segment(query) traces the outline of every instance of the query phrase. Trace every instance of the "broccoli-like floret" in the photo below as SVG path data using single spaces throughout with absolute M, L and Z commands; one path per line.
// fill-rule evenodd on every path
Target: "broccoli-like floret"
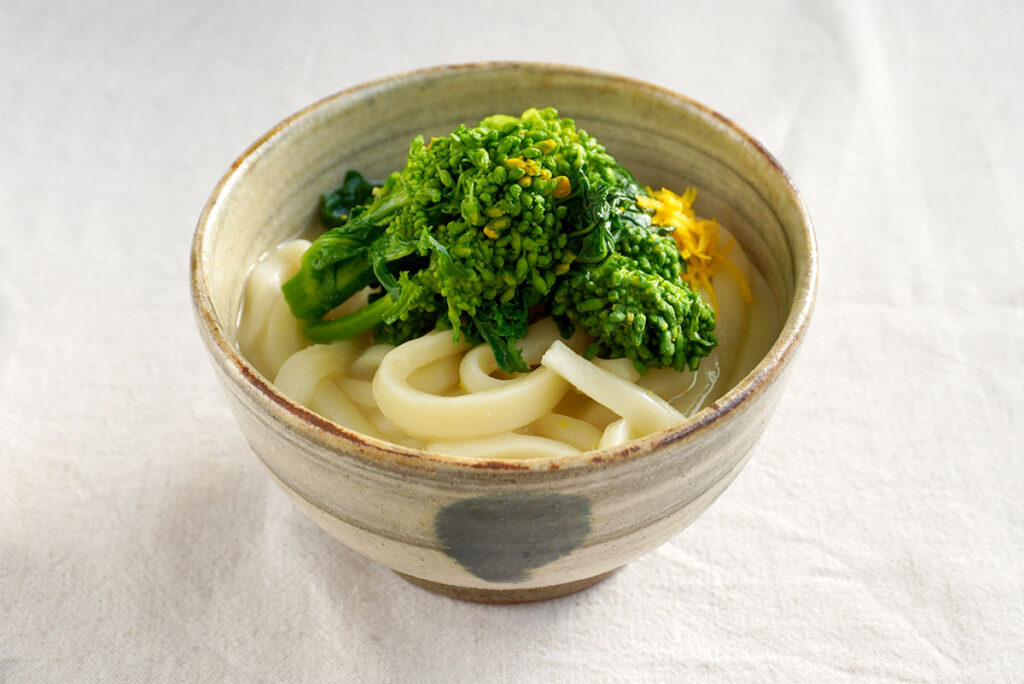
M 405 318 L 398 319 L 389 324 L 379 323 L 373 328 L 373 335 L 376 341 L 397 346 L 407 341 L 424 335 L 437 329 L 450 327 L 446 317 L 446 312 L 442 299 L 434 310 L 423 309 L 407 314 Z
M 314 341 L 340 340 L 376 326 L 379 334 L 396 342 L 438 321 L 434 313 L 440 300 L 456 337 L 464 326 L 471 340 L 488 340 L 505 371 L 528 371 L 514 343 L 524 335 L 526 317 L 517 307 L 537 302 L 553 288 L 557 274 L 566 270 L 574 255 L 564 250 L 568 238 L 561 226 L 567 210 L 559 206 L 573 191 L 568 176 L 585 169 L 597 179 L 614 161 L 595 140 L 552 109 L 527 111 L 520 117 L 497 116 L 486 119 L 473 129 L 462 125 L 449 135 L 426 143 L 421 136 L 412 141 L 405 169 L 389 178 L 370 205 L 348 208 L 347 220 L 318 238 L 303 257 L 301 270 L 281 288 L 296 318 L 307 321 L 305 332 Z M 379 283 L 387 294 L 347 317 L 322 321 L 321 317 L 361 288 Z
M 572 240 L 569 247 L 578 253 L 578 260 L 584 263 L 597 263 L 612 253 L 624 254 L 637 261 L 641 270 L 659 275 L 671 281 L 677 281 L 686 267 L 679 250 L 668 229 L 652 225 L 651 215 L 638 204 L 637 197 L 648 196 L 647 190 L 639 185 L 631 173 L 613 161 L 606 166 L 601 178 L 593 180 L 589 174 L 577 173 L 572 177 L 576 191 L 569 207 Z
M 707 355 L 717 342 L 714 332 L 715 318 L 713 312 L 697 294 L 680 281 L 668 279 L 640 268 L 636 260 L 621 254 L 611 254 L 599 263 L 576 265 L 562 278 L 550 297 L 551 313 L 562 326 L 563 333 L 571 333 L 572 326 L 578 326 L 595 339 L 585 352 L 586 357 L 630 358 L 642 373 L 650 366 L 695 370 L 703 357 Z
M 653 226 L 650 215 L 636 200 L 648 192 L 596 140 L 551 109 L 531 109 L 518 118 L 499 114 L 426 143 L 421 136 L 412 141 L 405 168 L 377 187 L 351 171 L 339 189 L 324 196 L 321 217 L 330 228 L 304 255 L 300 272 L 281 287 L 286 299 L 311 341 L 324 342 L 351 337 L 373 328 L 376 339 L 397 345 L 439 327 L 449 327 L 474 343 L 490 343 L 499 366 L 507 372 L 528 371 L 516 343 L 524 336 L 532 314 L 550 312 L 566 333 L 578 326 L 595 338 L 588 354 L 630 358 L 643 371 L 649 366 L 695 367 L 715 344 L 713 311 L 680 278 L 685 266 L 673 238 L 662 228 Z M 365 307 L 338 319 L 323 316 L 367 285 L 379 287 Z
M 714 334 L 715 312 L 680 278 L 686 267 L 673 237 L 666 229 L 652 225 L 651 215 L 639 205 L 637 198 L 648 195 L 627 169 L 612 163 L 597 180 L 584 173 L 573 177 L 577 190 L 570 211 L 571 236 L 569 248 L 579 253 L 575 264 L 559 281 L 549 300 L 550 311 L 566 337 L 578 326 L 595 338 L 587 351 L 588 357 L 630 358 L 642 373 L 650 366 L 694 369 L 717 342 Z

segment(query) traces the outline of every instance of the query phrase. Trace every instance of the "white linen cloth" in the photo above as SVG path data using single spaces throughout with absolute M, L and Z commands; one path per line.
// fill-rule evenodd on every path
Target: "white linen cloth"
M 0 4 L 0 681 L 382 681 L 835 680 L 1020 681 L 1024 676 L 1024 94 L 1024 4 L 1015 2 L 559 3 L 368 3 L 36 2 L 4 0 Z M 802 191 L 817 226 L 822 268 L 816 316 L 776 416 L 739 479 L 692 527 L 595 588 L 563 600 L 516 607 L 484 607 L 433 596 L 337 544 L 300 514 L 264 473 L 232 420 L 194 329 L 187 286 L 188 247 L 202 204 L 229 163 L 277 120 L 324 95 L 370 78 L 435 64 L 491 59 L 567 62 L 623 73 L 686 93 L 730 116 L 774 151 Z

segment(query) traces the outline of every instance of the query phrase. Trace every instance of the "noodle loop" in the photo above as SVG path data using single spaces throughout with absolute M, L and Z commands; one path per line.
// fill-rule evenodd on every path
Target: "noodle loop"
M 455 396 L 440 396 L 427 393 L 410 386 L 409 379 L 413 372 L 439 359 L 466 351 L 470 346 L 463 342 L 452 344 L 451 331 L 441 330 L 402 344 L 384 358 L 373 380 L 374 396 L 382 413 L 397 426 L 408 434 L 425 439 L 465 439 L 514 430 L 533 422 L 553 409 L 569 387 L 557 374 L 543 368 L 480 392 Z

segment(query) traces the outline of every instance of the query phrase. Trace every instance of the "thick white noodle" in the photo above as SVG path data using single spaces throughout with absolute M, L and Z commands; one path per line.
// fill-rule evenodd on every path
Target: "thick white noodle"
M 287 358 L 308 344 L 301 332 L 301 324 L 292 316 L 280 290 L 281 283 L 293 276 L 299 269 L 302 255 L 311 243 L 305 240 L 295 240 L 284 244 L 264 256 L 251 270 L 246 279 L 243 302 L 243 310 L 236 333 L 239 349 L 258 371 L 268 378 L 274 377 Z
M 555 407 L 554 412 L 570 416 L 591 424 L 601 430 L 610 423 L 620 417 L 609 409 L 591 398 L 571 388 L 566 394 L 562 401 Z
M 460 363 L 460 384 L 468 392 L 479 392 L 500 387 L 507 381 L 500 378 L 492 377 L 491 373 L 499 369 L 492 350 L 488 345 L 478 345 L 464 355 Z
M 409 378 L 415 370 L 447 356 L 463 353 L 469 346 L 463 342 L 452 344 L 451 331 L 443 330 L 406 342 L 385 356 L 378 369 L 373 381 L 374 396 L 382 413 L 397 426 L 408 434 L 429 440 L 446 439 L 467 439 L 514 430 L 529 424 L 550 411 L 569 387 L 555 372 L 542 368 L 508 382 L 497 388 L 460 396 L 440 396 L 417 390 L 409 384 Z
M 630 359 L 626 358 L 612 359 L 593 358 L 592 360 L 595 365 L 620 377 L 632 383 L 636 383 L 641 378 L 641 374 Z
M 421 449 L 425 447 L 425 442 L 410 436 L 403 432 L 383 415 L 379 410 L 375 409 L 366 417 L 382 435 L 386 440 L 412 448 Z
M 263 348 L 265 368 L 260 370 L 269 378 L 276 376 L 284 362 L 293 354 L 303 349 L 308 343 L 301 330 L 301 325 L 293 316 L 287 303 L 282 297 L 275 304 L 266 330 L 263 337 Z
M 367 348 L 359 358 L 354 361 L 350 369 L 349 376 L 354 378 L 371 381 L 381 361 L 385 355 L 395 348 L 394 346 L 382 343 L 378 343 Z
M 342 426 L 363 434 L 378 438 L 384 438 L 370 423 L 349 398 L 329 379 L 325 379 L 317 387 L 313 397 L 308 405 L 310 409 L 336 423 Z
M 361 380 L 348 377 L 335 378 L 335 382 L 342 391 L 359 406 L 376 409 L 376 402 L 373 397 L 371 381 Z
M 602 449 L 610 448 L 627 442 L 637 437 L 627 421 L 624 419 L 619 419 L 609 424 L 605 429 L 600 438 L 597 448 Z
M 627 420 L 639 434 L 644 435 L 659 431 L 677 424 L 685 419 L 683 415 L 654 393 L 639 387 L 599 367 L 580 356 L 559 341 L 555 341 L 542 358 L 543 366 L 552 369 L 578 389 Z
M 351 340 L 344 340 L 335 343 L 313 345 L 291 355 L 280 368 L 273 382 L 278 390 L 294 402 L 305 405 L 310 402 L 318 386 L 324 378 L 343 372 L 357 355 L 357 344 Z
M 581 452 L 578 448 L 560 441 L 537 436 L 514 433 L 501 433 L 488 438 L 453 441 L 436 441 L 428 444 L 426 450 L 431 452 L 485 459 L 520 459 L 567 456 Z
M 237 332 L 239 344 L 243 349 L 251 346 L 266 327 L 273 304 L 281 296 L 280 289 L 281 284 L 297 272 L 302 255 L 311 244 L 307 240 L 295 240 L 283 244 L 265 254 L 251 269 L 246 278 L 243 299 L 243 312 L 240 317 Z
M 485 343 L 472 349 L 464 356 L 460 365 L 460 380 L 463 388 L 469 392 L 478 392 L 498 387 L 511 380 L 494 377 L 490 375 L 499 369 L 491 347 Z M 554 321 L 549 318 L 544 318 L 530 326 L 525 337 L 519 341 L 519 348 L 524 361 L 528 366 L 536 366 L 545 352 L 555 340 L 561 339 L 560 333 Z M 581 331 L 577 331 L 566 343 L 571 348 L 579 352 L 587 343 L 588 339 Z
M 601 430 L 587 422 L 570 416 L 552 412 L 543 416 L 526 428 L 532 434 L 553 439 L 570 444 L 581 451 L 587 451 L 595 449 L 601 437 Z
M 449 355 L 418 368 L 409 375 L 408 384 L 415 389 L 430 394 L 440 394 L 455 387 L 459 380 L 459 372 L 460 360 L 457 355 Z

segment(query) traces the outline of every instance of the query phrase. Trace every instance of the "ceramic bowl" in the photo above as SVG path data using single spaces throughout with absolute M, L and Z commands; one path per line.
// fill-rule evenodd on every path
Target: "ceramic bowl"
M 277 125 L 240 156 L 214 190 L 200 218 L 193 242 L 191 272 L 194 309 L 201 336 L 244 436 L 276 482 L 314 522 L 347 546 L 431 590 L 472 601 L 513 602 L 550 598 L 582 589 L 671 538 L 695 519 L 736 477 L 771 416 L 811 314 L 816 278 L 816 247 L 808 214 L 786 174 L 761 145 L 721 115 L 682 95 L 625 77 L 580 68 L 526 63 L 487 63 L 432 68 L 375 81 L 339 92 L 302 110 Z M 715 402 L 676 427 L 617 448 L 558 459 L 476 460 L 428 453 L 383 442 L 341 427 L 286 399 L 238 353 L 234 332 L 246 272 L 262 253 L 311 225 L 320 194 L 338 185 L 347 169 L 357 168 L 376 178 L 402 166 L 409 142 L 416 134 L 438 135 L 496 112 L 518 113 L 531 106 L 552 106 L 593 134 L 644 182 L 672 187 L 698 186 L 704 215 L 714 215 L 734 232 L 774 293 L 783 325 L 767 355 L 743 380 Z

